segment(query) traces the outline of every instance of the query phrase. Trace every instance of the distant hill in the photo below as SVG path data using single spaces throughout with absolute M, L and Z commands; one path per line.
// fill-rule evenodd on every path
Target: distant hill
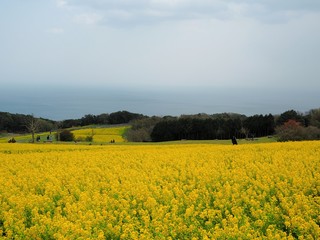
M 170 141 L 183 139 L 192 140 L 196 140 L 229 139 L 233 137 L 240 138 L 254 138 L 274 135 L 279 127 L 284 125 L 289 121 L 299 126 L 307 139 L 320 139 L 318 132 L 320 128 L 320 108 L 318 109 L 313 109 L 306 113 L 300 113 L 294 110 L 288 110 L 278 115 L 266 114 L 267 115 L 258 114 L 251 116 L 235 113 L 216 113 L 212 114 L 202 113 L 190 115 L 170 116 L 165 116 L 161 117 L 155 116 L 150 117 L 142 114 L 125 111 L 119 111 L 111 113 L 105 113 L 97 115 L 88 114 L 78 119 L 68 119 L 61 121 L 54 121 L 49 119 L 37 118 L 31 115 L 15 114 L 4 112 L 0 112 L 0 133 L 3 137 L 12 136 L 16 133 L 23 134 L 32 133 L 32 139 L 39 135 L 40 139 L 48 133 L 58 131 L 62 129 L 72 129 L 78 141 L 108 142 L 114 140 L 118 142 L 124 141 L 124 133 L 127 141 L 146 142 Z M 125 128 L 119 127 L 114 136 L 107 130 L 102 130 L 107 126 L 118 125 L 123 124 L 132 126 Z M 77 130 L 74 128 L 80 128 L 86 126 L 86 130 Z M 23 136 L 19 135 L 20 141 L 25 141 Z
M 102 126 L 96 125 L 97 126 L 91 125 L 78 128 L 69 129 L 74 135 L 75 142 L 82 143 L 80 142 L 87 143 L 119 143 L 127 141 L 124 136 L 125 132 L 130 128 L 130 126 L 121 124 L 122 125 L 106 125 Z M 2 133 L 0 136 L 0 142 L 7 142 L 13 138 L 19 143 L 26 143 L 31 142 L 32 138 L 31 134 L 27 133 L 28 134 L 22 134 Z M 56 135 L 57 131 L 48 131 L 46 132 L 40 132 L 36 133 L 36 139 L 41 143 L 53 142 L 57 142 Z
M 147 116 L 137 113 L 133 113 L 126 111 L 118 111 L 109 114 L 105 113 L 98 115 L 88 114 L 83 117 L 79 119 L 69 119 L 61 121 L 56 121 L 48 119 L 33 117 L 32 115 L 16 114 L 5 112 L 0 112 L 0 133 L 28 133 L 27 124 L 29 119 L 33 118 L 37 120 L 37 131 L 40 132 L 51 131 L 56 129 L 76 127 L 91 125 L 104 125 L 127 124 L 132 120 L 141 119 L 147 117 Z

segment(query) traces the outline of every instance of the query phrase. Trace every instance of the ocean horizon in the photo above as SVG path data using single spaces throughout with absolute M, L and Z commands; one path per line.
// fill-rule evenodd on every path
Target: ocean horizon
M 38 117 L 46 118 L 54 120 L 60 120 L 80 118 L 87 114 L 95 114 L 110 113 L 124 110 L 151 116 L 163 116 L 168 115 L 175 116 L 179 116 L 183 114 L 192 114 L 205 113 L 210 114 L 228 112 L 243 114 L 249 116 L 257 114 L 280 114 L 285 111 L 293 109 L 297 111 L 304 112 L 314 108 L 319 108 L 318 104 L 320 101 L 318 94 L 314 91 L 310 91 L 307 98 L 301 99 L 293 96 L 299 93 L 291 93 L 292 97 L 288 96 L 289 93 L 261 91 L 250 92 L 250 90 L 239 89 L 215 88 L 210 89 L 192 88 L 181 89 L 180 91 L 167 89 L 143 89 L 91 88 L 65 88 L 59 89 L 59 87 L 19 88 L 13 88 L 11 87 L 2 92 L 0 96 L 0 111 L 5 112 L 27 114 L 33 114 Z

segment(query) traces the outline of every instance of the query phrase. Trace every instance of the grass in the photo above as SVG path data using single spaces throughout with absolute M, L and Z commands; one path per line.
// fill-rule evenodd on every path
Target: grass
M 171 144 L 215 144 L 226 145 L 230 145 L 232 144 L 231 139 L 229 140 L 221 140 L 215 139 L 217 140 L 186 140 L 170 141 L 164 142 L 140 143 L 134 143 L 130 142 L 126 144 L 160 144 L 164 145 Z M 237 141 L 239 145 L 246 144 L 268 143 L 269 143 L 277 141 L 275 137 L 262 137 L 260 138 L 255 138 L 252 142 L 252 140 L 241 139 L 237 139 Z
M 20 143 L 26 143 L 31 142 L 32 138 L 31 134 L 2 134 L 4 135 L 0 136 L 0 143 L 4 143 L 9 141 L 8 140 L 14 137 L 15 140 Z M 41 133 L 37 133 L 35 134 L 35 138 L 39 135 L 42 143 L 45 139 L 46 141 L 47 136 L 50 135 L 50 132 L 43 132 Z M 54 138 L 54 133 L 51 133 L 52 137 Z
M 158 144 L 162 145 L 179 144 L 211 144 L 232 145 L 231 140 L 184 140 L 152 143 L 150 142 L 145 143 L 137 142 L 127 142 L 123 137 L 125 133 L 130 127 L 129 125 L 125 125 L 92 125 L 80 127 L 72 128 L 67 129 L 74 133 L 76 141 L 77 139 L 79 144 L 101 144 L 110 143 L 111 140 L 115 140 L 116 144 L 137 145 L 143 145 Z M 31 142 L 31 134 L 15 134 L 1 133 L 0 138 L 0 143 L 7 143 L 10 138 L 14 137 L 18 143 L 26 143 Z M 237 140 L 239 145 L 246 144 L 269 143 L 272 142 L 276 142 L 276 137 L 263 137 L 261 138 L 256 138 L 253 140 L 239 139 Z M 47 140 L 47 136 L 50 135 L 50 132 L 44 132 L 40 133 L 36 133 L 35 138 L 40 135 L 40 144 Z M 56 132 L 52 132 L 51 135 L 53 143 L 57 143 L 55 136 Z M 93 136 L 93 142 L 87 141 L 86 142 L 86 138 L 92 136 Z

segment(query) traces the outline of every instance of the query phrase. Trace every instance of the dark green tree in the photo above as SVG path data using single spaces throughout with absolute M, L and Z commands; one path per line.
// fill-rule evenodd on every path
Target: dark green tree
M 301 123 L 304 127 L 305 123 L 302 114 L 300 114 L 294 110 L 288 110 L 290 111 L 286 111 L 281 114 L 280 115 L 276 121 L 276 125 L 278 126 L 282 125 L 290 120 L 294 120 Z
M 74 141 L 74 134 L 69 130 L 61 130 L 63 131 L 56 133 L 60 135 L 55 138 L 58 139 L 61 141 Z
M 316 109 L 314 109 L 310 110 L 310 111 L 308 115 L 310 120 L 309 119 L 310 125 L 315 127 L 320 128 L 320 108 Z

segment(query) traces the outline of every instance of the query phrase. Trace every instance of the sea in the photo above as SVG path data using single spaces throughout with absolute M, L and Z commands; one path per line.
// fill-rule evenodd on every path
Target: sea
M 285 111 L 292 109 L 304 113 L 311 109 L 320 107 L 320 98 L 316 91 L 311 91 L 307 93 L 303 93 L 303 96 L 297 92 L 279 90 L 257 89 L 221 88 L 217 87 L 203 88 L 143 88 L 105 87 L 101 88 L 89 87 L 85 88 L 73 87 L 33 87 L 13 87 L 1 89 L 0 100 L 0 111 L 5 112 L 27 114 L 32 114 L 35 116 L 55 120 L 77 119 L 82 117 L 87 114 L 92 114 L 96 115 L 104 113 L 110 113 L 125 110 L 130 112 L 139 113 L 150 116 L 179 116 L 183 114 L 193 114 L 204 113 L 208 114 L 221 113 L 237 113 L 249 116 L 257 114 L 280 114 Z

